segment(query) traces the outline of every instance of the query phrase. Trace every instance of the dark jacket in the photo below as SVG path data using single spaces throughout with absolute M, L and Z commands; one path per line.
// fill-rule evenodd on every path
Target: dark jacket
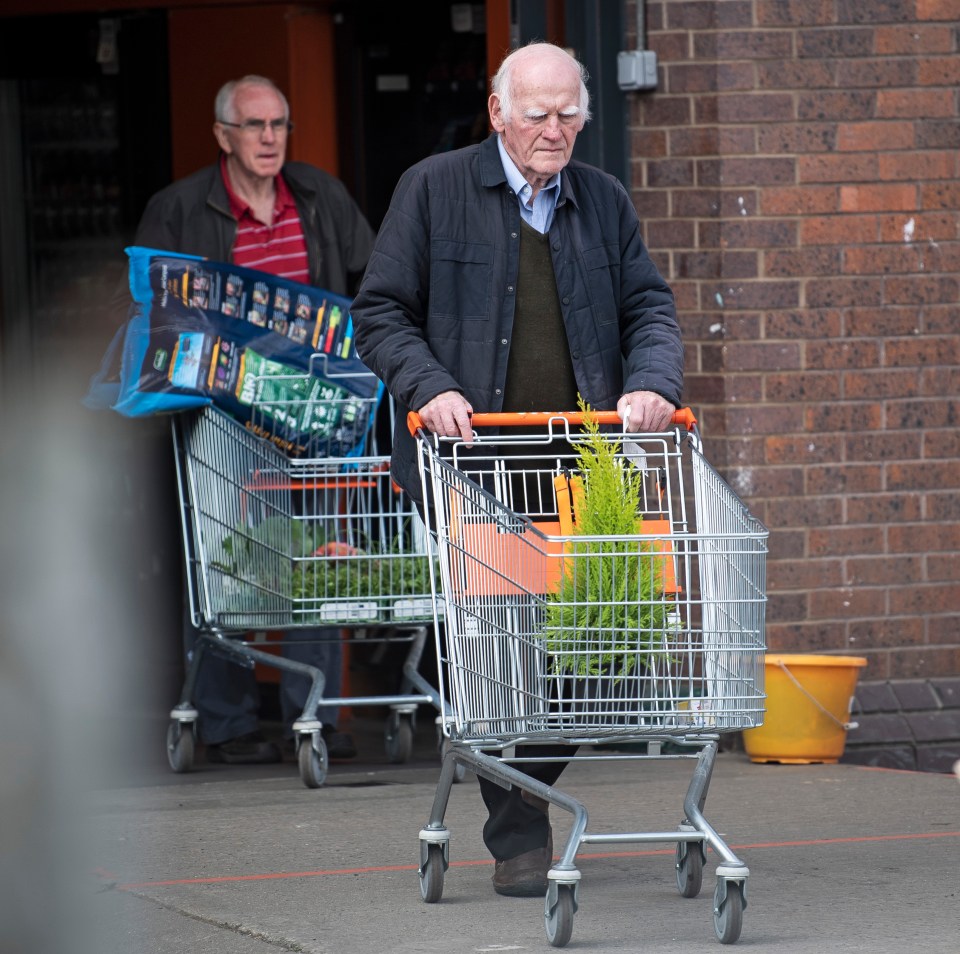
M 341 295 L 350 296 L 355 293 L 373 246 L 374 233 L 344 185 L 336 178 L 306 163 L 290 162 L 283 165 L 282 174 L 295 199 L 308 250 L 310 284 Z M 202 256 L 217 261 L 229 261 L 238 225 L 232 215 L 219 164 L 214 164 L 168 186 L 151 198 L 141 219 L 133 244 L 161 250 Z
M 388 388 L 400 405 L 392 457 L 394 477 L 415 498 L 421 498 L 413 441 L 405 427 L 406 410 L 419 408 L 445 390 L 461 390 L 477 412 L 501 410 L 514 315 L 521 219 L 516 196 L 507 184 L 494 134 L 486 142 L 423 160 L 406 172 L 398 183 L 353 308 L 357 349 L 362 359 Z M 559 297 L 579 393 L 593 409 L 612 409 L 623 392 L 652 390 L 680 406 L 684 354 L 671 291 L 650 259 L 640 235 L 638 217 L 626 191 L 614 177 L 583 163 L 570 162 L 561 174 L 561 190 L 549 238 Z M 531 374 L 549 373 L 549 369 L 531 367 Z

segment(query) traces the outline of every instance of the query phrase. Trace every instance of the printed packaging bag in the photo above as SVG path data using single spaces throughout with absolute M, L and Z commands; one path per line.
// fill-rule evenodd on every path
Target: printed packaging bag
M 212 403 L 293 456 L 343 456 L 362 453 L 383 386 L 355 355 L 349 299 L 251 269 L 142 247 L 127 248 L 132 303 L 128 320 L 117 335 L 87 396 L 88 407 L 108 407 L 129 417 L 181 411 Z

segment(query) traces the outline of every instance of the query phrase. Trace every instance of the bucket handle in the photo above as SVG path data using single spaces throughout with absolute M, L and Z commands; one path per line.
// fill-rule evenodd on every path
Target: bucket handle
M 831 720 L 843 729 L 848 731 L 859 727 L 858 723 L 854 721 L 843 722 L 837 718 L 820 703 L 796 678 L 790 671 L 785 663 L 781 660 L 777 660 L 778 665 L 798 689 L 806 696 Z

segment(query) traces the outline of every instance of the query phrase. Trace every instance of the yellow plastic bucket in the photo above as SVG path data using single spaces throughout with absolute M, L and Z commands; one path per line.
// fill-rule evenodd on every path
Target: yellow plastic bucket
M 844 751 L 851 707 L 859 672 L 868 663 L 864 657 L 796 654 L 767 654 L 765 658 L 766 714 L 762 727 L 743 730 L 744 748 L 752 761 L 796 764 L 837 762 Z

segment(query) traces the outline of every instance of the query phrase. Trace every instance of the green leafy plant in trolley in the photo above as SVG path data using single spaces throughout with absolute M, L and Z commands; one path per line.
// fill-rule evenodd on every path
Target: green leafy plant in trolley
M 581 676 L 612 674 L 620 679 L 657 655 L 664 656 L 665 602 L 660 598 L 663 582 L 657 570 L 658 562 L 652 542 L 640 539 L 643 472 L 628 462 L 621 453 L 621 443 L 602 433 L 588 405 L 579 402 L 584 415 L 584 441 L 578 445 L 577 467 L 583 482 L 583 495 L 575 494 L 575 536 L 599 539 L 570 540 L 563 558 L 563 570 L 557 591 L 548 597 L 545 621 L 546 648 L 552 656 L 554 672 Z

